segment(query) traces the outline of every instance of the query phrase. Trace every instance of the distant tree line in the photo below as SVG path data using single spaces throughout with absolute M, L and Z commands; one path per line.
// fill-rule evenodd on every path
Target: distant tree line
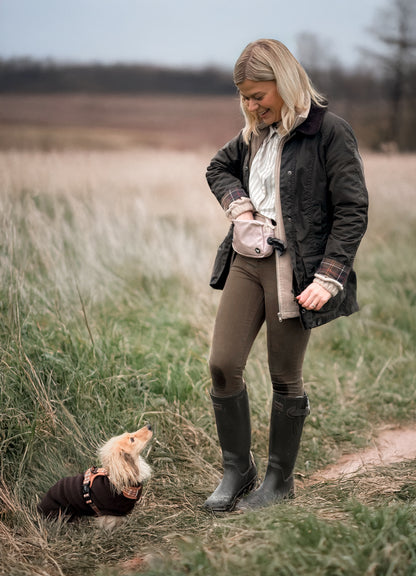
M 105 65 L 101 64 L 60 64 L 50 61 L 41 62 L 28 59 L 0 60 L 0 93 L 68 93 L 73 92 L 98 93 L 135 94 L 162 94 L 166 93 L 207 95 L 236 93 L 230 73 L 216 68 L 190 69 L 178 69 L 148 65 L 124 64 Z
M 0 93 L 14 94 L 105 93 L 133 95 L 142 94 L 235 95 L 237 90 L 232 82 L 232 71 L 212 67 L 199 69 L 177 69 L 157 66 L 128 64 L 107 65 L 99 64 L 60 64 L 49 61 L 41 62 L 28 59 L 0 60 Z M 389 98 L 391 87 L 391 76 L 383 73 L 380 65 L 355 69 L 347 69 L 336 63 L 327 63 L 326 67 L 316 66 L 311 63 L 304 63 L 316 87 L 326 95 L 333 110 L 343 116 L 353 125 L 359 139 L 370 148 L 390 146 L 405 150 L 416 149 L 416 66 L 408 77 L 406 88 L 406 97 L 400 101 L 401 131 L 397 132 L 398 121 L 392 120 L 392 108 Z M 395 113 L 397 118 L 397 103 Z

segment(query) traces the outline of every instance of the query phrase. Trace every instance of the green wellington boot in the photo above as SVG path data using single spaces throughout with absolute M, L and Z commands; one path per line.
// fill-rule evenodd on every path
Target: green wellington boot
M 269 446 L 269 459 L 265 477 L 263 482 L 259 488 L 242 499 L 235 508 L 239 510 L 245 510 L 261 508 L 294 496 L 294 486 L 293 471 L 297 456 L 305 418 L 310 412 L 309 402 L 306 392 L 303 397 L 291 398 L 274 393 L 271 415 Z
M 254 488 L 257 478 L 257 471 L 250 451 L 251 443 L 251 433 L 249 405 L 247 392 L 245 388 L 241 393 L 230 397 L 216 397 L 211 395 L 215 416 L 218 435 L 223 457 L 223 479 L 210 497 L 205 501 L 204 506 L 208 511 L 219 512 L 232 511 L 238 499 L 246 492 Z

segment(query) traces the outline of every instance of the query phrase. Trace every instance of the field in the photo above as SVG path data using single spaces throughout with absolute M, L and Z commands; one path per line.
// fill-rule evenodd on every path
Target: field
M 161 96 L 119 96 L 75 94 L 63 95 L 0 95 L 0 149 L 12 147 L 49 150 L 73 148 L 78 149 L 116 149 L 138 146 L 165 147 L 182 150 L 205 147 L 218 148 L 235 134 L 242 126 L 237 97 L 200 97 L 171 95 Z
M 221 464 L 209 394 L 208 353 L 219 294 L 207 286 L 216 248 L 228 227 L 204 180 L 205 168 L 216 148 L 233 135 L 240 121 L 231 101 L 98 99 L 74 95 L 76 103 L 60 98 L 23 97 L 9 102 L 0 97 L 0 201 L 1 205 L 0 392 L 0 574 L 9 576 L 44 575 L 179 575 L 380 576 L 411 576 L 416 573 L 416 461 L 414 451 L 390 463 L 380 447 L 380 462 L 366 463 L 363 451 L 376 447 L 380 433 L 405 431 L 412 436 L 416 429 L 416 271 L 413 264 L 416 235 L 416 157 L 363 153 L 371 204 L 369 229 L 357 257 L 361 312 L 314 331 L 305 364 L 305 382 L 312 403 L 296 468 L 296 499 L 255 513 L 211 516 L 201 506 L 220 478 Z M 36 501 L 50 485 L 64 475 L 74 475 L 95 463 L 96 446 L 112 435 L 137 428 L 149 421 L 156 431 L 146 456 L 154 471 L 142 499 L 125 525 L 110 534 L 100 532 L 89 520 L 75 525 L 45 522 L 36 512 Z M 267 372 L 263 332 L 250 357 L 246 375 L 252 408 L 253 450 L 261 475 L 265 472 L 271 389 Z M 362 462 L 355 474 L 327 474 L 347 454 Z M 214 121 L 216 108 L 221 110 L 218 125 Z

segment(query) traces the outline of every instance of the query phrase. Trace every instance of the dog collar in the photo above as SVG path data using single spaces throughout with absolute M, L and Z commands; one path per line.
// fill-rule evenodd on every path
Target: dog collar
M 141 496 L 143 487 L 142 488 L 142 484 L 138 484 L 140 485 L 134 487 L 130 487 L 123 489 L 122 493 L 126 498 L 135 500 L 139 500 Z

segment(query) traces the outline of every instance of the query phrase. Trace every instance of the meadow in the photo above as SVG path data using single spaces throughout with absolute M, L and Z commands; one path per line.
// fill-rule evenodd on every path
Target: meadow
M 362 151 L 371 203 L 370 224 L 357 258 L 360 312 L 314 331 L 305 364 L 305 381 L 311 404 L 296 469 L 297 498 L 265 510 L 243 514 L 211 515 L 201 507 L 221 476 L 221 460 L 209 396 L 210 385 L 207 360 L 219 293 L 207 286 L 215 252 L 228 226 L 203 177 L 221 131 L 199 145 L 202 135 L 196 129 L 191 143 L 182 132 L 179 147 L 168 146 L 164 133 L 158 142 L 127 138 L 133 128 L 120 128 L 100 147 L 98 131 L 76 128 L 96 136 L 78 146 L 65 129 L 9 125 L 9 146 L 1 139 L 0 161 L 0 359 L 0 573 L 8 576 L 45 575 L 191 575 L 368 576 L 410 576 L 416 573 L 416 460 L 409 459 L 376 467 L 362 466 L 357 474 L 326 480 L 323 471 L 342 456 L 373 445 L 380 430 L 416 427 L 416 270 L 413 263 L 416 237 L 416 163 L 414 155 L 380 155 Z M 154 438 L 145 455 L 154 470 L 141 501 L 125 524 L 110 534 L 100 532 L 89 520 L 74 524 L 44 521 L 36 512 L 37 498 L 61 476 L 78 474 L 96 462 L 96 446 L 111 436 L 146 424 L 154 426 Z M 251 354 L 246 373 L 252 410 L 253 450 L 261 474 L 265 473 L 271 393 L 262 331 Z M 29 136 L 30 145 L 24 146 L 16 139 Z

